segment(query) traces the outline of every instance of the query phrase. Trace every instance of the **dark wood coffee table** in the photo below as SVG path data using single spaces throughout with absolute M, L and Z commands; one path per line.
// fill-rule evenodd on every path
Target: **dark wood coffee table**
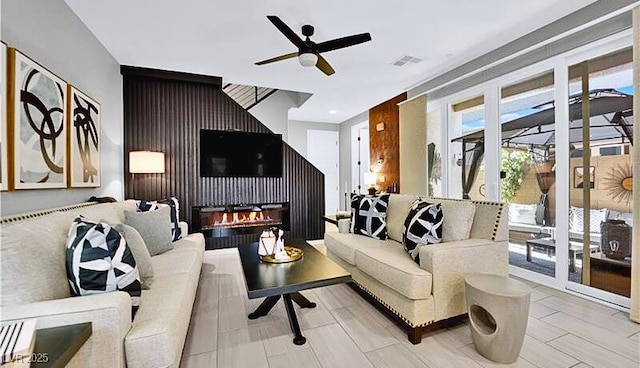
M 266 298 L 255 311 L 248 316 L 249 319 L 255 319 L 267 315 L 282 296 L 289 321 L 294 336 L 293 343 L 300 346 L 306 342 L 306 338 L 302 335 L 292 302 L 296 302 L 301 308 L 312 308 L 317 305 L 298 292 L 302 290 L 347 282 L 351 281 L 351 274 L 329 259 L 303 240 L 285 240 L 285 245 L 303 249 L 304 255 L 302 259 L 288 263 L 274 264 L 260 261 L 257 251 L 258 243 L 254 243 L 238 246 L 241 261 L 249 299 Z
M 543 238 L 531 239 L 526 241 L 526 259 L 528 262 L 532 262 L 532 254 L 531 256 L 532 247 L 541 248 L 546 250 L 549 252 L 555 252 L 555 246 L 556 248 L 555 240 L 547 237 Z M 569 252 L 569 268 L 570 272 L 576 272 L 576 254 L 583 254 L 583 244 L 581 243 L 570 241 Z M 591 252 L 597 251 L 599 246 L 592 244 L 589 247 Z

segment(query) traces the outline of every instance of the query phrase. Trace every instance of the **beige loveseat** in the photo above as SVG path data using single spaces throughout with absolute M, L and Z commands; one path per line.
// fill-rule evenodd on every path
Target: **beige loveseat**
M 402 244 L 402 235 L 404 224 L 412 203 L 419 196 L 413 195 L 397 195 L 391 194 L 386 219 L 389 240 L 379 240 L 352 233 L 326 232 L 324 241 L 328 256 L 350 272 L 356 285 L 380 303 L 401 320 L 407 329 L 409 340 L 415 344 L 420 343 L 423 332 L 429 327 L 439 327 L 441 321 L 459 318 L 467 312 L 464 297 L 464 277 L 473 273 L 481 273 L 506 275 L 508 271 L 508 222 L 506 208 L 502 203 L 467 201 L 448 199 L 424 199 L 430 203 L 441 202 L 444 216 L 443 243 L 420 247 L 419 253 L 420 266 L 406 253 Z M 461 237 L 466 239 L 450 241 Z
M 74 218 L 80 214 L 92 221 L 104 220 L 112 224 L 124 222 L 124 210 L 136 211 L 135 200 L 104 204 L 81 204 L 2 218 L 0 252 L 2 268 L 0 272 L 0 316 L 2 325 L 29 318 L 37 318 L 37 328 L 45 328 L 84 322 L 92 322 L 92 335 L 69 363 L 69 367 L 177 367 L 180 362 L 200 274 L 204 252 L 204 237 L 200 234 L 190 234 L 173 243 L 174 249 L 152 257 L 154 276 L 150 289 L 142 291 L 141 304 L 132 322 L 131 317 L 131 299 L 127 293 L 118 292 L 76 297 L 71 296 L 65 268 L 65 245 L 69 228 Z

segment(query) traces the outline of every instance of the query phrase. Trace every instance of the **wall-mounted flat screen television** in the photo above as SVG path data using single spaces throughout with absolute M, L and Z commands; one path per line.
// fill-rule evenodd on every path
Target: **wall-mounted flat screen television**
M 282 135 L 267 133 L 254 133 L 233 131 L 206 130 L 201 128 L 200 133 L 200 177 L 281 177 L 283 169 L 283 146 Z

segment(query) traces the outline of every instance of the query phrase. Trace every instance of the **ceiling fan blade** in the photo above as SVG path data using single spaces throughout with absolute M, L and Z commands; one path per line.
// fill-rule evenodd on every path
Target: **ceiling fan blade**
M 348 36 L 327 41 L 316 44 L 316 50 L 320 53 L 334 50 L 351 46 L 366 42 L 371 40 L 371 35 L 368 33 L 361 34 Z
M 295 52 L 291 53 L 282 55 L 272 58 L 260 61 L 255 63 L 255 65 L 262 65 L 278 61 L 284 60 L 298 56 L 298 52 Z
M 318 59 L 316 65 L 316 67 L 326 74 L 327 76 L 331 75 L 335 73 L 335 71 L 327 61 L 325 58 L 320 55 L 318 55 Z
M 282 33 L 296 46 L 300 48 L 304 46 L 304 43 L 302 39 L 287 25 L 278 17 L 273 15 L 266 16 L 278 29 Z

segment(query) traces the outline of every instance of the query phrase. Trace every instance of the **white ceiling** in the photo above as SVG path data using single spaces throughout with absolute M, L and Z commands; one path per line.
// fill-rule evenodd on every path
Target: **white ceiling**
M 440 74 L 589 4 L 595 0 L 408 0 L 396 1 L 364 0 L 327 0 L 323 1 L 291 0 L 254 1 L 170 0 L 64 0 L 104 45 L 120 64 L 221 76 L 224 82 L 261 86 L 312 93 L 312 97 L 299 108 L 290 110 L 289 119 L 296 120 L 339 123 L 406 90 L 411 86 Z M 301 25 L 310 24 L 316 28 L 312 40 L 319 42 L 352 34 L 371 32 L 372 41 L 359 45 L 323 54 L 337 72 L 329 78 L 315 68 L 302 68 L 296 58 L 263 66 L 255 66 L 254 62 L 298 50 L 267 20 L 266 15 L 277 15 L 299 34 Z M 397 67 L 390 64 L 405 54 L 424 59 L 421 63 Z

